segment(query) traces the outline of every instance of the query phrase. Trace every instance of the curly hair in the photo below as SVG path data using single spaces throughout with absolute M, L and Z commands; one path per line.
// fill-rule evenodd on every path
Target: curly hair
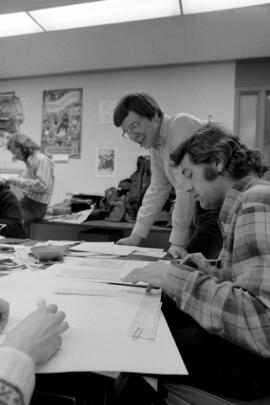
M 260 152 L 241 142 L 239 138 L 221 124 L 213 122 L 208 122 L 199 129 L 184 141 L 170 156 L 175 166 L 180 165 L 186 153 L 193 164 L 216 163 L 222 161 L 224 165 L 223 170 L 229 174 L 233 179 L 240 179 L 248 174 L 253 173 L 261 177 L 268 168 L 264 163 Z M 209 173 L 213 178 L 213 172 Z
M 20 148 L 25 159 L 25 160 L 36 151 L 40 149 L 39 145 L 35 143 L 32 139 L 24 134 L 20 133 L 16 133 L 16 134 L 10 136 L 7 143 L 7 149 L 11 151 L 15 148 Z
M 153 97 L 145 93 L 141 92 L 142 93 L 131 93 L 126 95 L 120 99 L 114 110 L 113 117 L 114 125 L 119 128 L 122 124 L 122 123 L 129 113 L 131 111 L 150 120 L 151 120 L 157 113 L 158 117 L 163 117 L 164 114 L 160 108 L 158 104 Z

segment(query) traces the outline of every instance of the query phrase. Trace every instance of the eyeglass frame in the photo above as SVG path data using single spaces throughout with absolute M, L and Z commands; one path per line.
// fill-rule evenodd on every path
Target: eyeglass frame
M 141 119 L 134 122 L 125 130 L 122 133 L 121 137 L 125 139 L 131 139 L 129 135 L 133 133 L 134 129 L 138 128 L 141 124 L 141 123 L 143 120 L 143 118 L 141 118 Z

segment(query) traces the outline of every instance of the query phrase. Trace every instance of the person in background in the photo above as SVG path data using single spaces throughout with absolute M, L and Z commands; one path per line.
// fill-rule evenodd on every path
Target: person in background
M 157 218 L 169 196 L 172 186 L 176 189 L 176 201 L 172 215 L 172 229 L 169 240 L 170 244 L 169 254 L 175 258 L 185 256 L 189 236 L 190 226 L 194 217 L 194 199 L 185 189 L 183 183 L 183 177 L 179 169 L 172 166 L 170 155 L 181 142 L 203 125 L 201 120 L 189 114 L 177 114 L 174 118 L 164 114 L 153 97 L 145 93 L 133 93 L 125 96 L 119 101 L 115 108 L 113 117 L 115 126 L 122 128 L 122 136 L 133 141 L 146 149 L 150 150 L 151 160 L 151 183 L 144 196 L 142 204 L 138 212 L 135 225 L 129 237 L 118 240 L 117 244 L 132 245 L 137 246 L 146 238 L 151 227 Z M 218 211 L 210 214 L 211 227 L 214 231 L 213 244 L 218 246 L 215 252 L 221 248 L 221 237 L 217 222 Z M 192 251 L 197 250 L 202 239 L 197 232 L 192 242 Z M 208 232 L 208 225 L 206 234 L 211 239 L 212 229 Z M 205 239 L 205 231 L 202 238 Z
M 45 303 L 36 310 L 30 314 L 12 330 L 8 333 L 0 348 L 0 402 L 4 405 L 28 405 L 32 395 L 35 383 L 35 369 L 42 365 L 60 349 L 62 340 L 62 333 L 68 329 L 68 324 L 65 320 L 65 316 L 64 312 L 58 310 L 55 304 L 46 305 Z M 0 328 L 2 333 L 7 323 L 9 315 L 9 303 L 0 298 Z
M 201 128 L 188 139 L 183 142 L 172 155 L 176 166 L 180 165 L 186 181 L 186 187 L 204 209 L 214 209 L 222 204 L 219 218 L 223 237 L 223 246 L 220 257 L 220 265 L 211 265 L 200 253 L 188 255 L 184 260 L 189 260 L 176 266 L 157 263 L 133 271 L 124 278 L 125 283 L 143 281 L 155 286 L 162 287 L 166 297 L 164 303 L 163 310 L 177 345 L 189 372 L 189 376 L 184 379 L 167 379 L 171 384 L 166 386 L 169 392 L 181 397 L 180 381 L 229 397 L 248 399 L 263 397 L 269 390 L 270 342 L 270 183 L 261 178 L 266 170 L 260 153 L 246 145 L 224 127 L 216 123 L 209 123 Z
M 25 228 L 23 223 L 21 211 L 20 204 L 18 200 L 14 194 L 9 190 L 9 184 L 4 180 L 0 179 L 0 235 L 5 237 L 14 238 L 24 238 L 26 234 L 25 233 Z
M 42 219 L 45 215 L 52 196 L 54 184 L 54 165 L 50 158 L 39 151 L 40 147 L 29 137 L 21 133 L 10 136 L 10 137 L 7 143 L 7 148 L 13 155 L 14 160 L 20 160 L 24 162 L 26 166 L 26 170 L 18 177 L 12 177 L 7 179 L 11 184 L 20 188 L 23 190 L 23 197 L 20 202 L 21 204 L 22 214 L 25 225 L 28 227 L 30 223 L 36 220 Z

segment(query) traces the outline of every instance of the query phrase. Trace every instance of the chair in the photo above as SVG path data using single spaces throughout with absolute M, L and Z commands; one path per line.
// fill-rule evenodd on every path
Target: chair
M 249 400 L 244 400 L 221 397 L 206 391 L 199 389 L 195 387 L 181 384 L 177 385 L 171 384 L 167 384 L 166 387 L 168 389 L 168 393 L 165 400 L 168 405 L 270 405 L 270 394 L 265 397 L 259 399 Z

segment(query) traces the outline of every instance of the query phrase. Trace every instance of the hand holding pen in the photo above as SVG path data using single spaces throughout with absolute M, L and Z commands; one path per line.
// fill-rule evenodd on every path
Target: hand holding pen
M 177 261 L 172 259 L 171 263 L 180 266 L 184 264 L 204 272 L 205 273 L 211 273 L 212 266 L 216 266 L 219 262 L 219 258 L 217 259 L 206 259 L 202 253 L 198 252 L 196 253 L 191 253 L 186 255 L 183 259 Z

